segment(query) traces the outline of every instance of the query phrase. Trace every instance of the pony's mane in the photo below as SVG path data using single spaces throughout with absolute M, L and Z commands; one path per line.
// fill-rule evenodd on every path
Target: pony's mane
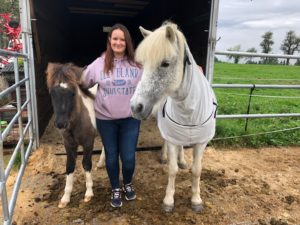
M 68 85 L 69 86 L 74 88 L 79 87 L 79 88 L 84 94 L 93 99 L 94 99 L 94 95 L 82 84 L 81 78 L 84 68 L 79 67 L 71 63 L 62 64 L 58 63 L 48 63 L 48 66 L 46 71 L 47 77 L 47 85 L 48 89 L 50 89 L 57 85 L 61 83 L 67 83 Z
M 160 27 L 155 30 L 150 34 L 141 42 L 136 51 L 136 60 L 143 64 L 147 59 L 147 65 L 153 68 L 164 59 L 166 58 L 175 56 L 179 54 L 178 49 L 174 48 L 172 44 L 166 37 L 166 28 L 167 26 L 171 27 L 176 34 L 176 36 L 179 40 L 178 41 L 182 43 L 185 42 L 185 38 L 182 32 L 178 29 L 177 25 L 168 21 L 163 23 L 161 27 Z

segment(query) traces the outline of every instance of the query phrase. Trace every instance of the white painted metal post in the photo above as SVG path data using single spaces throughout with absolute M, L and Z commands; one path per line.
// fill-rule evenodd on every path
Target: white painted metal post
M 23 131 L 22 114 L 22 108 L 21 97 L 21 93 L 20 86 L 16 88 L 16 93 L 17 109 L 17 113 L 20 113 L 20 115 L 18 119 L 19 133 L 19 139 L 24 139 Z M 14 69 L 15 79 L 15 83 L 19 83 L 20 81 L 18 63 L 18 59 L 16 56 L 14 59 Z M 21 152 L 21 163 L 24 164 L 25 164 L 24 144 L 24 140 L 21 145 L 21 149 L 20 154 Z
M 38 117 L 37 111 L 36 90 L 35 76 L 34 61 L 34 57 L 33 52 L 31 22 L 30 15 L 30 11 L 29 0 L 24 0 L 20 1 L 20 14 L 22 19 L 21 22 L 22 33 L 23 47 L 23 53 L 28 55 L 28 59 L 24 63 L 24 74 L 26 75 L 26 71 L 29 78 L 30 88 L 26 88 L 26 92 L 29 91 L 30 93 L 31 105 L 30 103 L 31 109 L 29 109 L 29 114 L 31 114 L 33 119 L 33 131 L 30 131 L 30 133 L 33 132 L 33 137 L 34 143 L 33 148 L 36 149 L 39 145 L 39 140 Z
M 3 219 L 4 221 L 8 221 L 9 219 L 8 199 L 7 200 L 6 184 L 5 171 L 4 164 L 3 149 L 3 145 L 2 132 L 0 129 L 0 189 L 1 197 L 2 209 Z
M 219 0 L 212 0 L 211 3 L 210 21 L 209 28 L 208 44 L 207 55 L 206 72 L 206 76 L 209 82 L 212 83 L 213 79 L 214 61 L 214 55 L 216 44 L 217 21 L 218 20 Z

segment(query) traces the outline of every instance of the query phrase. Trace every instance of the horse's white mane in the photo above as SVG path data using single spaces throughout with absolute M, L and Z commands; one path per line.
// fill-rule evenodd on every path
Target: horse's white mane
M 162 26 L 156 29 L 141 42 L 136 51 L 136 55 L 135 57 L 137 61 L 151 68 L 155 68 L 159 62 L 160 64 L 162 60 L 170 57 L 177 56 L 181 53 L 178 49 L 174 48 L 174 43 L 171 43 L 169 39 L 166 36 L 166 28 L 170 26 L 176 35 L 181 46 L 185 46 L 182 44 L 185 43 L 185 38 L 181 31 L 178 29 L 177 25 L 171 22 L 164 22 Z M 183 55 L 184 49 L 185 48 L 181 49 Z M 174 41 L 177 42 L 177 40 Z

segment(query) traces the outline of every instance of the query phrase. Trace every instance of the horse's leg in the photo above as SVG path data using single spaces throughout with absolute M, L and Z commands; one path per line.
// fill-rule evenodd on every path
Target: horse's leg
M 192 197 L 191 199 L 192 209 L 197 212 L 201 212 L 203 209 L 203 205 L 202 200 L 200 196 L 200 179 L 202 168 L 202 163 L 203 153 L 207 144 L 207 143 L 203 144 L 196 144 L 193 148 L 193 157 L 192 174 L 193 178 L 192 179 Z
M 93 139 L 90 143 L 83 146 L 83 157 L 82 164 L 85 171 L 86 183 L 86 190 L 85 195 L 84 202 L 89 202 L 93 196 L 94 196 L 92 186 L 93 188 L 93 183 L 91 171 L 92 167 L 92 157 L 93 143 Z
M 179 150 L 178 159 L 178 165 L 180 169 L 187 169 L 188 167 L 187 163 L 185 159 L 184 149 L 182 145 Z
M 162 164 L 166 164 L 167 162 L 167 143 L 168 142 L 164 141 L 161 151 L 161 156 L 160 163 Z
M 67 154 L 66 174 L 66 183 L 63 197 L 62 197 L 58 206 L 60 208 L 65 208 L 70 201 L 70 199 L 71 193 L 73 188 L 74 174 L 73 175 L 75 169 L 77 152 L 77 146 L 67 146 L 65 143 L 65 146 Z
M 104 147 L 102 147 L 101 154 L 100 153 L 100 158 L 96 166 L 98 167 L 96 168 L 103 168 L 105 165 L 105 154 Z
M 178 171 L 178 166 L 177 161 L 178 157 L 178 153 L 180 146 L 175 145 L 170 143 L 171 142 L 167 142 L 168 154 L 168 164 L 169 168 L 168 179 L 168 183 L 166 191 L 166 194 L 163 201 L 163 208 L 166 212 L 170 212 L 173 210 L 174 206 L 174 201 L 175 185 L 175 181 L 176 175 Z

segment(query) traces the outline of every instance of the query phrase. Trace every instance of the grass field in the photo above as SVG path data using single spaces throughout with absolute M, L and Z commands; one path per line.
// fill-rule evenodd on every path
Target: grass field
M 217 124 L 217 130 L 215 138 L 220 140 L 211 141 L 213 145 L 225 145 L 238 146 L 257 147 L 273 145 L 274 146 L 291 146 L 300 145 L 300 129 L 288 130 L 281 132 L 277 132 L 269 134 L 258 134 L 267 132 L 300 127 L 300 117 L 290 117 L 288 118 L 249 119 L 246 132 L 245 129 L 246 119 L 218 119 Z M 215 63 L 213 84 L 279 84 L 300 85 L 300 67 L 296 66 L 266 65 L 246 64 Z M 255 89 L 253 92 L 250 107 L 250 114 L 279 113 L 300 113 L 300 89 Z M 246 114 L 249 100 L 250 89 L 224 89 L 216 88 L 215 91 L 218 101 L 218 115 L 229 114 Z M 237 136 L 248 135 L 250 134 L 257 134 L 252 136 L 244 137 L 223 139 L 223 138 Z

